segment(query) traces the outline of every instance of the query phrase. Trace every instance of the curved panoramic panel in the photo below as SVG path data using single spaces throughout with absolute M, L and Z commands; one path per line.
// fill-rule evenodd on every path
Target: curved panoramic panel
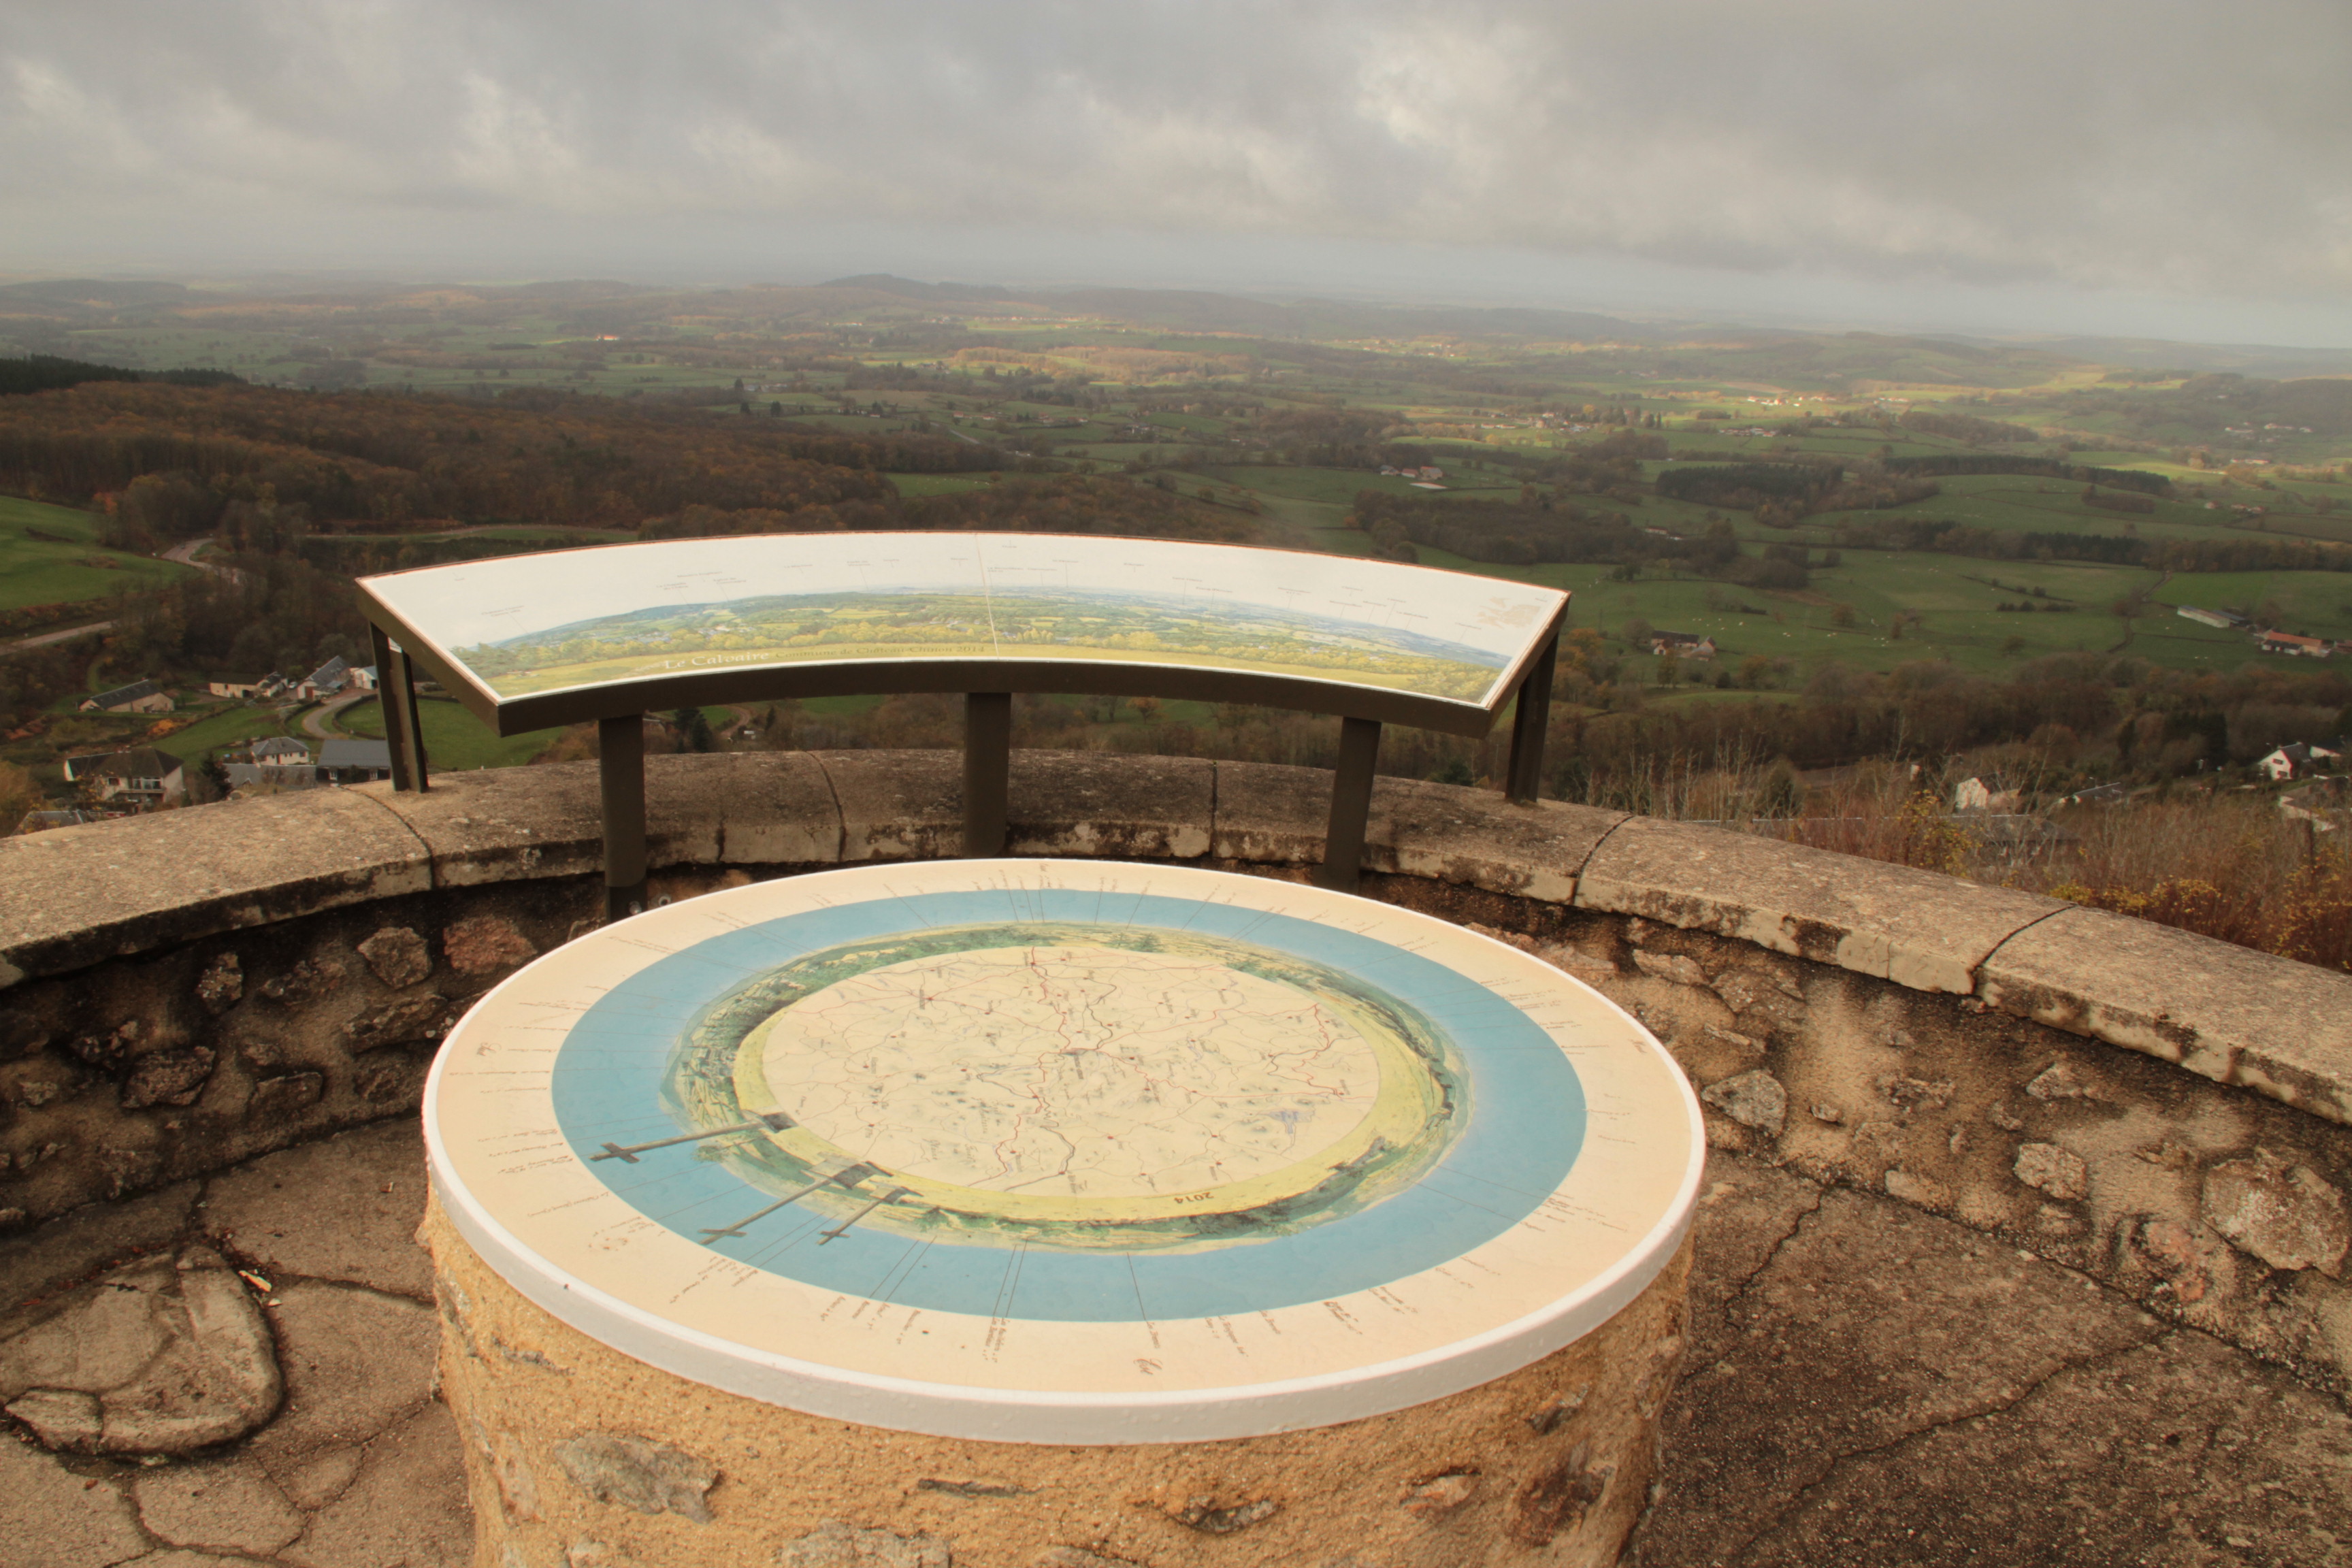
M 1565 593 L 1499 579 L 1340 556 L 1167 541 L 1049 535 L 874 533 L 785 535 L 641 543 L 516 556 L 363 578 L 372 617 L 503 733 L 701 700 L 866 691 L 1054 690 L 1169 695 L 1253 701 L 1482 734 L 1563 616 Z
M 1686 1227 L 1705 1148 L 1696 1101 L 1670 1057 L 1624 1013 L 1548 963 L 1431 917 L 1305 887 L 1198 869 L 1054 861 L 965 861 L 824 872 L 712 894 L 603 929 L 533 963 L 490 994 L 451 1033 L 425 1097 L 428 1142 L 443 1200 L 466 1237 L 522 1292 L 572 1324 L 646 1362 L 748 1395 L 841 1419 L 968 1437 L 1045 1442 L 1166 1441 L 1260 1434 L 1366 1416 L 1458 1392 L 1530 1363 L 1604 1322 L 1667 1263 Z

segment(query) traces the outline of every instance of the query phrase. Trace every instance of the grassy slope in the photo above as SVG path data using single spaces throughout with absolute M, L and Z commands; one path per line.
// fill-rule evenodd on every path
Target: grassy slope
M 97 544 L 97 520 L 87 512 L 11 497 L 0 497 L 0 609 L 100 600 L 126 589 L 149 587 L 187 574 L 191 568 L 128 552 L 104 549 Z M 35 531 L 58 537 L 53 541 L 31 537 Z M 111 565 L 87 564 L 91 561 L 109 562 Z

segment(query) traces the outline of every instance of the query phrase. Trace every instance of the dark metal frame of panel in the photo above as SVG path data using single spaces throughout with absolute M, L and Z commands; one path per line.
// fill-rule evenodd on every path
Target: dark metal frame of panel
M 372 630 L 396 790 L 429 788 L 415 681 L 420 671 L 438 681 L 500 736 L 587 721 L 598 723 L 609 919 L 642 910 L 646 876 L 642 721 L 655 710 L 839 695 L 959 693 L 965 695 L 964 849 L 967 856 L 1001 856 L 1006 842 L 1012 700 L 1014 692 L 1144 697 L 1241 703 L 1338 715 L 1344 721 L 1319 885 L 1346 892 L 1358 887 L 1381 730 L 1391 722 L 1481 739 L 1491 731 L 1504 704 L 1516 703 L 1505 793 L 1517 805 L 1538 799 L 1553 673 L 1565 608 L 1506 672 L 1492 707 L 1340 682 L 1233 669 L 1037 658 L 954 658 L 759 666 L 621 681 L 503 701 L 376 595 L 365 578 L 357 584 Z

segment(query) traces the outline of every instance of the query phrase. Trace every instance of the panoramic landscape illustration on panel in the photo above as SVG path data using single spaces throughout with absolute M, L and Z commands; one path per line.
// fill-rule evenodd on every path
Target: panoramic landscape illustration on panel
M 653 561 L 592 551 L 551 561 L 472 563 L 373 581 L 372 586 L 502 700 L 624 680 L 750 666 L 950 658 L 1045 659 L 1236 668 L 1395 689 L 1465 704 L 1489 703 L 1521 653 L 1550 623 L 1562 596 L 1540 587 L 1307 557 L 1275 584 L 1241 552 L 1155 542 L 1034 538 L 968 543 L 870 535 L 861 542 L 782 537 L 721 544 L 676 544 Z M 517 619 L 562 614 L 560 625 L 516 627 Z

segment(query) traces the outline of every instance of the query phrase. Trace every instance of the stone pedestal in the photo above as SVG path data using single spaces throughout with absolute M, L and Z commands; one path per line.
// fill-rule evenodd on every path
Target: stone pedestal
M 615 1352 L 558 1320 L 511 1288 L 461 1237 L 436 1203 L 425 1222 L 444 1316 L 442 1388 L 464 1431 L 478 1531 L 477 1568 L 603 1568 L 777 1564 L 793 1568 L 1466 1568 L 1537 1563 L 1566 1568 L 1612 1563 L 1644 1505 L 1654 1477 L 1657 1418 L 1681 1353 L 1688 1242 L 1642 1292 L 1596 1330 L 1529 1365 L 1472 1389 L 1381 1416 L 1276 1435 L 1205 1442 L 1076 1447 L 950 1439 L 820 1418 L 694 1383 Z

